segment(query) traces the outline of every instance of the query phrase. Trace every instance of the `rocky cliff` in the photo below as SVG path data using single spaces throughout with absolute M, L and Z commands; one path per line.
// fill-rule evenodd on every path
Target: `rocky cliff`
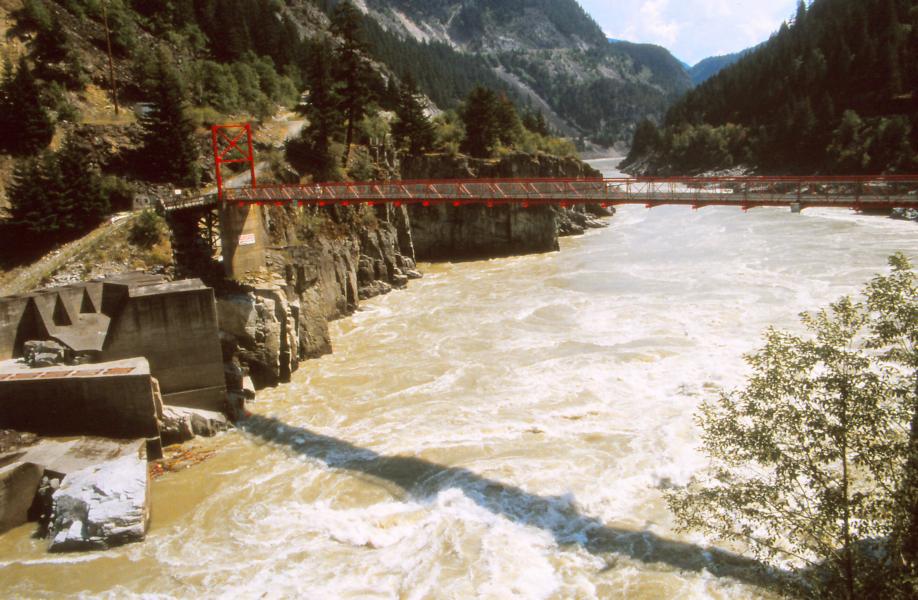
M 228 387 L 242 395 L 244 374 L 247 370 L 258 388 L 289 380 L 301 360 L 322 356 L 332 351 L 328 322 L 354 312 L 362 300 L 407 286 L 410 279 L 422 276 L 416 269 L 416 257 L 428 260 L 468 259 L 557 250 L 558 236 L 583 232 L 585 228 L 605 225 L 594 216 L 613 214 L 598 207 L 567 209 L 544 206 L 525 209 L 517 206 L 477 207 L 395 207 L 389 205 L 372 208 L 335 207 L 298 209 L 272 206 L 259 208 L 268 239 L 264 268 L 241 282 L 218 284 L 218 308 Z M 518 154 L 492 160 L 471 159 L 463 156 L 429 155 L 404 161 L 403 178 L 499 178 L 532 177 L 581 178 L 601 177 L 599 173 L 578 159 Z
M 409 210 L 411 232 L 416 256 L 422 260 L 445 260 L 486 258 L 558 250 L 558 236 L 584 233 L 586 228 L 606 226 L 597 216 L 610 216 L 613 211 L 596 206 L 568 208 L 545 206 L 524 208 L 514 205 L 498 205 L 494 207 L 437 205 L 429 207 L 413 205 Z M 544 155 L 512 154 L 499 159 L 474 159 L 458 155 L 429 155 L 407 158 L 402 165 L 403 179 L 506 178 L 544 177 L 559 178 L 601 178 L 599 172 L 576 158 L 563 158 Z
M 421 277 L 416 270 L 407 215 L 404 210 L 386 207 L 354 209 L 337 207 L 302 211 L 290 208 L 267 207 L 262 209 L 271 244 L 267 256 L 265 270 L 242 285 L 226 284 L 218 295 L 218 314 L 230 387 L 241 390 L 243 367 L 247 369 L 258 388 L 288 381 L 302 359 L 319 357 L 332 351 L 328 322 L 354 312 L 361 300 L 405 287 L 410 279 Z

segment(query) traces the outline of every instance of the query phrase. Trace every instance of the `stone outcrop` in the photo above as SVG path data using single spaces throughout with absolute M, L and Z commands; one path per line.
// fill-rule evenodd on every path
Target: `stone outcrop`
M 192 409 L 180 407 L 165 406 L 163 410 L 163 423 L 161 427 L 161 435 L 164 445 L 178 444 L 189 441 L 197 436 L 212 437 L 221 432 L 228 430 L 231 426 L 226 416 L 222 413 L 197 409 Z
M 61 481 L 60 486 L 53 494 L 49 550 L 53 552 L 98 549 L 104 549 L 144 539 L 150 519 L 150 504 L 145 443 L 141 440 L 132 444 L 122 456 L 70 473 Z
M 40 465 L 30 462 L 18 461 L 0 467 L 0 533 L 23 524 L 27 522 L 29 510 L 41 482 L 44 469 Z
M 918 210 L 914 209 L 900 208 L 896 208 L 892 210 L 891 217 L 898 220 L 906 220 L 918 222 Z
M 303 359 L 316 358 L 332 352 L 328 321 L 351 314 L 362 300 L 407 286 L 409 279 L 420 277 L 415 264 L 406 209 L 383 206 L 374 209 L 367 208 L 331 207 L 326 209 L 263 207 L 259 219 L 264 224 L 267 243 L 263 269 L 249 273 L 239 285 L 219 291 L 217 306 L 227 381 L 231 394 L 245 395 L 238 366 L 248 371 L 255 386 L 264 387 L 287 381 Z
M 606 226 L 596 217 L 612 215 L 613 211 L 595 206 L 567 208 L 552 206 L 536 206 L 524 209 L 514 205 L 498 205 L 492 208 L 473 205 L 462 206 L 438 205 L 427 207 L 412 205 L 409 211 L 412 236 L 417 257 L 426 260 L 470 259 L 554 251 L 558 249 L 558 236 L 581 234 L 588 228 Z M 549 178 L 601 178 L 600 173 L 578 159 L 553 157 L 544 155 L 515 154 L 492 160 L 476 159 L 458 155 L 428 155 L 406 158 L 403 164 L 403 179 L 510 178 L 542 177 Z

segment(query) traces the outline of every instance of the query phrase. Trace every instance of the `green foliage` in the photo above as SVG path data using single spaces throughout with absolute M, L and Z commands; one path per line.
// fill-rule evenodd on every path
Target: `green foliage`
M 354 152 L 348 166 L 348 176 L 355 181 L 374 181 L 380 179 L 378 170 L 367 149 L 361 147 Z
M 362 15 L 348 0 L 344 0 L 335 7 L 332 15 L 331 32 L 340 39 L 333 52 L 333 72 L 336 80 L 340 82 L 339 90 L 341 111 L 346 120 L 344 164 L 347 164 L 355 128 L 366 113 L 371 99 L 371 83 L 372 71 L 365 57 L 366 49 L 362 29 Z
M 107 198 L 112 211 L 128 211 L 133 210 L 135 191 L 132 185 L 126 180 L 120 177 L 112 175 L 105 175 L 102 179 L 101 186 L 103 195 Z
M 816 0 L 807 8 L 800 9 L 791 26 L 786 25 L 766 43 L 681 98 L 667 113 L 664 142 L 683 127 L 705 124 L 718 128 L 732 123 L 751 131 L 742 153 L 762 171 L 811 173 L 817 171 L 864 173 L 899 172 L 915 168 L 918 137 L 914 121 L 914 104 L 909 91 L 918 89 L 918 13 L 911 2 L 896 0 Z M 670 149 L 665 142 L 651 162 L 658 168 L 681 168 L 671 161 Z M 703 166 L 711 169 L 720 166 L 711 162 Z M 849 111 L 861 115 L 859 124 Z
M 466 136 L 464 124 L 458 112 L 454 110 L 447 110 L 436 116 L 433 122 L 434 129 L 435 147 L 453 155 L 458 154 L 462 142 Z
M 506 96 L 500 95 L 487 88 L 479 87 L 471 92 L 460 113 L 465 129 L 465 135 L 461 147 L 464 152 L 476 157 L 491 157 L 499 145 L 510 146 L 519 140 L 522 133 L 522 126 L 515 108 Z
M 418 155 L 431 149 L 434 143 L 434 127 L 427 115 L 421 100 L 420 93 L 412 76 L 408 74 L 403 79 L 399 91 L 399 100 L 396 110 L 397 120 L 393 127 L 393 133 L 397 145 L 412 155 Z
M 0 92 L 0 130 L 7 132 L 0 141 L 0 150 L 19 155 L 33 154 L 48 146 L 54 134 L 54 125 L 48 113 L 43 106 L 39 88 L 24 58 L 21 58 L 14 75 L 7 64 Z
M 551 132 L 544 116 L 541 111 L 536 111 L 526 110 L 522 117 L 522 125 L 530 132 L 543 136 L 549 136 Z
M 103 181 L 97 166 L 91 162 L 92 149 L 85 141 L 77 137 L 68 138 L 58 153 L 46 151 L 39 156 L 26 159 L 17 164 L 9 193 L 11 222 L 34 234 L 44 236 L 49 240 L 63 239 L 96 226 L 110 211 L 109 192 L 103 186 Z
M 308 120 L 308 124 L 297 138 L 287 143 L 286 150 L 287 158 L 291 165 L 301 173 L 310 174 L 318 181 L 331 181 L 341 177 L 338 168 L 340 156 L 337 152 L 334 141 L 340 132 L 343 118 L 339 107 L 341 103 L 335 84 L 331 69 L 332 54 L 329 42 L 321 39 L 314 47 L 306 75 L 309 88 L 309 98 L 303 109 L 304 114 Z
M 29 27 L 37 31 L 47 31 L 51 30 L 53 23 L 51 14 L 43 0 L 26 0 L 21 11 L 17 16 L 18 23 L 22 26 Z
M 157 52 L 157 60 L 151 75 L 151 110 L 141 118 L 143 137 L 139 167 L 143 175 L 152 180 L 168 182 L 183 186 L 195 186 L 199 183 L 198 150 L 194 135 L 194 126 L 186 110 L 186 98 L 179 74 L 174 65 L 171 55 L 163 46 Z
M 763 348 L 745 358 L 753 371 L 745 388 L 703 403 L 697 418 L 710 468 L 683 487 L 666 495 L 681 527 L 705 531 L 723 540 L 741 541 L 768 564 L 792 563 L 797 577 L 788 582 L 794 592 L 813 598 L 909 597 L 915 580 L 916 480 L 918 465 L 918 390 L 914 389 L 918 367 L 918 282 L 904 255 L 892 257 L 893 274 L 875 278 L 865 289 L 866 303 L 844 298 L 815 314 L 803 314 L 806 336 L 768 329 Z
M 625 166 L 631 164 L 635 161 L 656 151 L 660 148 L 662 138 L 659 130 L 656 125 L 652 121 L 645 119 L 639 123 L 635 131 L 630 151 L 625 161 Z
M 866 122 L 854 111 L 848 110 L 843 115 L 840 123 L 833 133 L 827 152 L 831 170 L 848 174 L 873 173 L 882 171 L 897 172 L 909 172 L 918 165 L 918 158 L 911 143 L 912 126 L 905 116 L 872 119 Z
M 130 227 L 128 238 L 131 243 L 145 249 L 150 249 L 161 241 L 167 230 L 165 220 L 153 211 L 148 209 L 140 213 L 133 222 Z

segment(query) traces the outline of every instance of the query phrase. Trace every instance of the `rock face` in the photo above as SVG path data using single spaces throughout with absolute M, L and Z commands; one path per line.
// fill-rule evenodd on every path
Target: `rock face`
M 891 214 L 891 218 L 899 220 L 908 220 L 918 222 L 918 210 L 914 209 L 898 208 L 894 208 Z
M 0 534 L 28 521 L 28 513 L 41 481 L 44 470 L 42 466 L 29 462 L 15 462 L 0 468 Z
M 28 341 L 23 344 L 23 358 L 28 365 L 33 368 L 46 367 L 68 364 L 72 359 L 72 353 L 70 349 L 54 341 L 47 340 L 45 341 Z
M 52 512 L 49 550 L 55 552 L 102 549 L 141 540 L 145 537 L 150 517 L 150 504 L 145 442 L 137 441 L 131 451 L 120 457 L 70 473 L 64 478 L 52 497 Z
M 161 434 L 163 441 L 163 445 L 179 444 L 190 440 L 197 436 L 212 437 L 218 433 L 230 429 L 230 424 L 225 414 L 201 409 L 191 409 L 182 407 L 164 406 L 163 411 L 163 424 L 161 428 Z
M 602 227 L 606 224 L 594 217 L 611 215 L 614 211 L 593 207 L 562 208 L 553 206 L 537 206 L 526 209 L 515 206 L 497 206 L 490 208 L 474 205 L 457 207 L 442 205 L 427 207 L 412 205 L 409 211 L 413 241 L 417 257 L 424 260 L 470 259 L 553 251 L 558 250 L 558 236 L 580 234 L 590 227 Z M 515 154 L 496 160 L 471 159 L 463 156 L 433 155 L 406 158 L 403 167 L 403 179 L 500 178 L 549 177 L 554 178 L 601 178 L 600 173 L 577 159 L 523 154 Z
M 409 279 L 418 277 L 406 209 L 382 206 L 374 209 L 341 207 L 313 210 L 266 207 L 262 216 L 270 244 L 266 253 L 265 270 L 243 285 L 219 292 L 217 309 L 223 344 L 226 373 L 236 372 L 237 366 L 247 369 L 256 387 L 272 386 L 288 380 L 302 359 L 319 357 L 332 352 L 328 322 L 354 312 L 360 301 L 407 285 Z M 244 395 L 241 377 L 227 377 L 239 381 L 230 386 L 232 392 Z

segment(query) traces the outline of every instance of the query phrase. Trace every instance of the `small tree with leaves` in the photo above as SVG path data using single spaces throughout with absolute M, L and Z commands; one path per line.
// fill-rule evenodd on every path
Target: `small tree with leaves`
M 818 598 L 914 597 L 916 436 L 915 342 L 918 335 L 915 274 L 903 255 L 892 258 L 893 274 L 875 278 L 866 289 L 866 303 L 844 298 L 818 313 L 802 315 L 808 336 L 768 329 L 764 348 L 746 357 L 753 371 L 746 388 L 703 403 L 697 420 L 702 430 L 703 449 L 712 461 L 709 470 L 695 477 L 687 486 L 666 494 L 680 525 L 744 544 L 769 565 L 790 565 L 797 576 L 788 580 L 788 592 Z

